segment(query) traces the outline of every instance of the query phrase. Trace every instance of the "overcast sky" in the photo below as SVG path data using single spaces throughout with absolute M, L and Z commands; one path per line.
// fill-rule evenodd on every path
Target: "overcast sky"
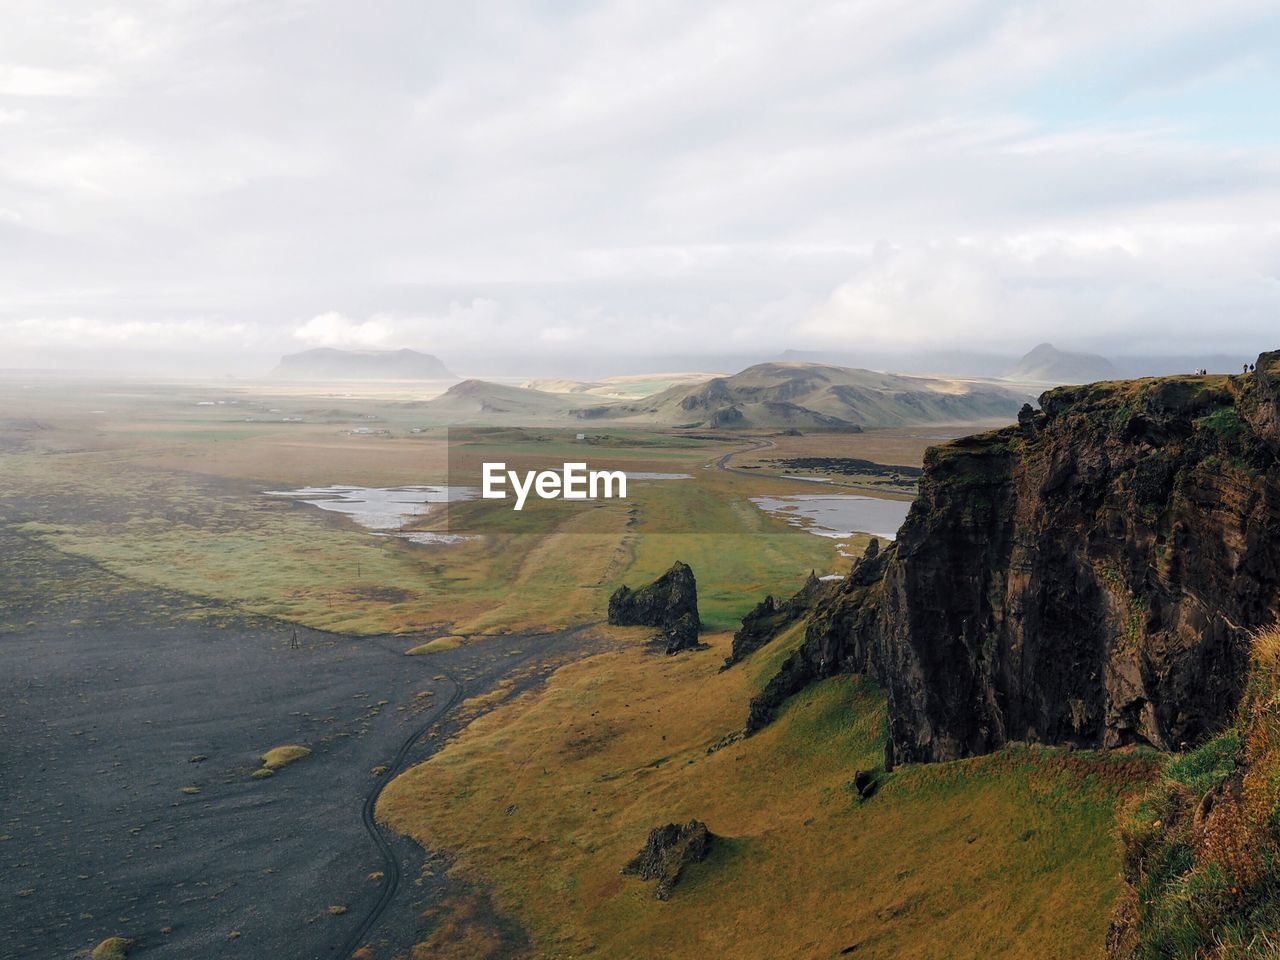
M 276 354 L 315 345 L 424 348 L 443 356 L 728 352 L 956 344 L 1016 353 L 1043 339 L 1112 353 L 1280 348 L 1280 13 L 1274 0 L 1001 2 L 868 0 L 857 2 L 350 2 L 175 0 L 118 4 L 0 1 L 0 366 L 137 364 L 177 358 L 210 372 L 262 370 Z

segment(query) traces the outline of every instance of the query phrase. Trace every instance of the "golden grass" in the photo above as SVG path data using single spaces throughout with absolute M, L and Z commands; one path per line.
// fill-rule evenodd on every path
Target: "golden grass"
M 485 905 L 475 893 L 454 896 L 425 914 L 430 931 L 425 941 L 416 945 L 411 952 L 411 960 L 517 960 L 528 953 L 518 944 L 514 944 L 499 931 L 492 922 Z
M 406 655 L 413 656 L 426 655 L 456 649 L 463 645 L 466 641 L 464 637 L 453 635 L 446 635 L 415 646 L 405 651 Z
M 125 960 L 135 943 L 134 940 L 120 936 L 112 936 L 101 941 L 90 953 L 91 960 Z
M 263 764 L 263 768 L 274 771 L 310 756 L 312 751 L 307 747 L 299 745 L 282 745 L 270 749 L 261 755 L 260 759 Z
M 619 957 L 666 956 L 829 957 L 853 945 L 863 957 L 1073 956 L 1101 945 L 1111 901 L 1118 889 L 1110 831 L 1116 794 L 1135 775 L 1127 759 L 1026 749 L 959 764 L 896 770 L 873 799 L 860 805 L 848 785 L 856 770 L 876 767 L 883 753 L 884 700 L 871 685 L 848 677 L 828 681 L 794 699 L 774 725 L 748 740 L 708 753 L 717 740 L 740 728 L 754 685 L 754 662 L 719 674 L 729 636 L 705 636 L 714 649 L 680 657 L 653 656 L 637 646 L 563 667 L 540 695 L 525 694 L 481 717 L 441 753 L 393 781 L 379 802 L 379 819 L 433 848 L 453 852 L 459 878 L 491 884 L 496 906 L 527 925 L 539 955 Z M 720 838 L 707 861 L 689 868 L 669 903 L 654 902 L 651 889 L 618 874 L 655 825 L 701 818 Z

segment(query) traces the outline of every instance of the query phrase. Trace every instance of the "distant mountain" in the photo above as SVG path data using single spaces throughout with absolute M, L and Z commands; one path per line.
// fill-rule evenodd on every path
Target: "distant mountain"
M 457 379 L 436 356 L 408 349 L 381 351 L 359 351 L 328 348 L 318 348 L 283 356 L 271 374 L 276 377 L 296 379 L 329 380 L 357 379 L 378 380 L 426 380 Z
M 579 392 L 554 392 L 477 380 L 464 380 L 434 399 L 418 404 L 424 409 L 454 422 L 551 424 L 590 421 L 619 424 L 650 424 L 665 427 L 711 429 L 784 429 L 854 431 L 865 428 L 928 423 L 952 423 L 1013 417 L 1030 395 L 1005 387 L 957 380 L 904 377 L 824 365 L 796 363 L 764 363 L 731 376 L 681 382 L 644 398 L 607 397 Z M 560 380 L 555 386 L 572 389 L 573 385 Z
M 1048 342 L 1037 345 L 1029 352 L 1011 369 L 1003 374 L 1004 379 L 1059 384 L 1082 384 L 1117 379 L 1121 376 L 1114 364 L 1101 355 L 1061 351 Z
M 772 362 L 755 365 L 733 376 L 715 378 L 700 384 L 677 386 L 638 403 L 628 404 L 618 412 L 641 419 L 655 420 L 672 426 L 746 428 L 782 428 L 853 429 L 923 423 L 961 422 L 1013 416 L 1027 397 L 1005 388 L 962 381 L 906 377 L 820 364 Z

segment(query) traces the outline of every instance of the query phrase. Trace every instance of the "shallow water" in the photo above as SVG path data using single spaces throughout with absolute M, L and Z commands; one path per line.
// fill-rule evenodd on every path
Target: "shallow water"
M 344 485 L 332 485 L 323 487 L 306 487 L 290 491 L 265 491 L 266 495 L 288 497 L 327 511 L 340 513 L 349 517 L 358 525 L 382 535 L 395 535 L 415 543 L 426 544 L 447 544 L 469 539 L 463 536 L 421 531 L 400 531 L 404 523 L 429 514 L 432 504 L 467 501 L 475 498 L 477 491 L 469 487 L 450 487 L 442 485 L 415 485 L 381 488 Z
M 910 502 L 884 499 L 857 495 L 807 494 L 801 495 L 755 497 L 750 500 L 766 512 L 810 533 L 835 539 L 847 538 L 855 533 L 863 533 L 886 539 L 894 539 L 911 506 Z

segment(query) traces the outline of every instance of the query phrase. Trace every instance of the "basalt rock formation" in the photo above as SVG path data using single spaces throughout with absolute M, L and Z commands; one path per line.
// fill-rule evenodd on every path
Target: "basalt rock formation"
M 621 869 L 622 874 L 636 876 L 643 880 L 658 880 L 654 896 L 660 900 L 667 901 L 685 866 L 702 861 L 708 853 L 714 836 L 704 823 L 695 819 L 684 825 L 670 824 L 652 829 L 644 847 L 640 853 Z
M 623 584 L 610 598 L 608 609 L 608 622 L 613 625 L 641 625 L 661 628 L 661 633 L 655 638 L 664 642 L 666 653 L 671 654 L 696 646 L 701 624 L 698 611 L 696 581 L 691 567 L 677 560 L 671 568 L 654 582 L 634 591 Z
M 884 571 L 894 549 L 880 551 L 878 541 L 872 539 L 862 557 L 856 560 L 849 575 L 836 584 L 837 589 L 818 598 L 809 614 L 804 643 L 783 663 L 779 671 L 751 703 L 745 731 L 749 736 L 772 721 L 778 707 L 788 698 L 818 680 L 841 673 L 867 673 L 878 676 L 877 667 L 870 659 L 870 651 L 877 646 Z
M 797 593 L 782 602 L 776 601 L 772 595 L 765 596 L 743 619 L 740 627 L 734 634 L 730 656 L 725 659 L 724 668 L 731 666 L 753 653 L 784 629 L 807 615 L 821 596 L 830 591 L 830 584 L 822 582 L 812 570 L 805 583 Z
M 1280 618 L 1280 352 L 1261 355 L 1251 375 L 1159 378 L 1059 388 L 1041 395 L 1039 412 L 1017 425 L 930 449 L 920 490 L 895 545 L 858 563 L 838 592 L 814 606 L 803 643 L 751 705 L 747 733 L 767 723 L 783 700 L 812 681 L 841 672 L 869 673 L 887 689 L 889 720 L 888 763 L 945 760 L 988 752 L 1014 740 L 1109 748 L 1135 742 L 1173 749 L 1195 744 L 1229 720 L 1241 693 L 1250 631 Z

